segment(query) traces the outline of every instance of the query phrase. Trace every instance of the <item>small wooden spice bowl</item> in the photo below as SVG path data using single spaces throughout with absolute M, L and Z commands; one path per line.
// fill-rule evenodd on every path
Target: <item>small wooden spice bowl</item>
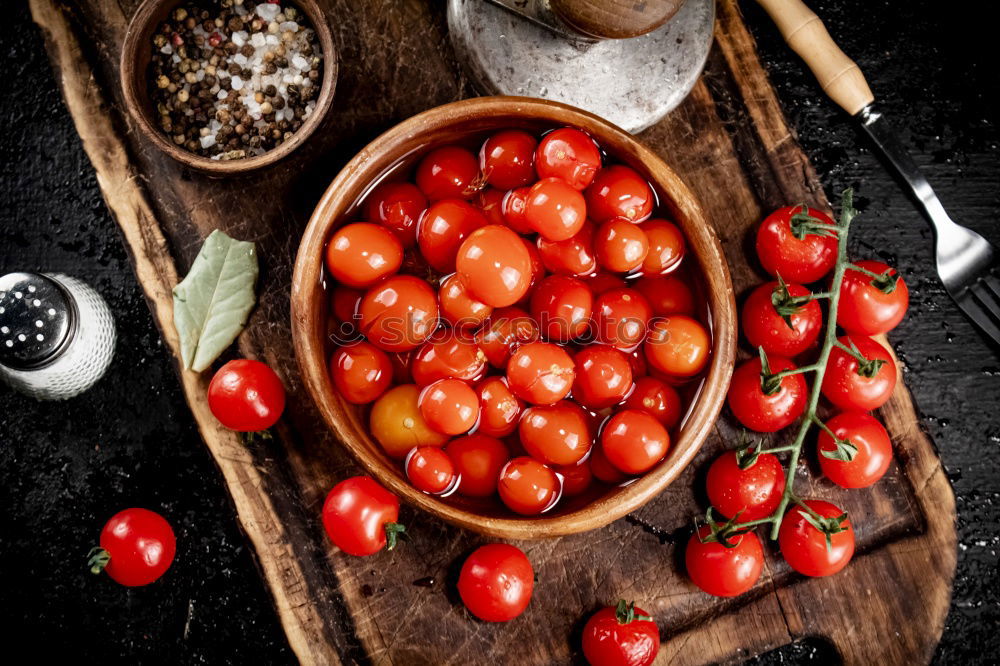
M 448 522 L 494 537 L 509 539 L 531 539 L 571 534 L 601 527 L 642 506 L 678 477 L 697 452 L 711 430 L 724 402 L 735 359 L 736 321 L 734 293 L 721 245 L 693 194 L 669 166 L 625 131 L 591 114 L 566 105 L 538 99 L 515 97 L 483 97 L 447 104 L 416 115 L 382 134 L 353 158 L 334 179 L 314 211 L 299 247 L 292 284 L 291 307 L 294 346 L 303 381 L 328 425 L 368 473 L 405 500 Z M 688 261 L 696 262 L 703 288 L 712 335 L 712 355 L 708 371 L 667 457 L 652 470 L 628 485 L 612 488 L 582 506 L 569 505 L 535 517 L 518 517 L 500 507 L 491 508 L 454 496 L 444 499 L 421 493 L 408 482 L 399 462 L 388 457 L 370 435 L 365 411 L 342 400 L 328 376 L 328 360 L 331 348 L 327 336 L 330 294 L 323 266 L 324 248 L 333 228 L 352 217 L 357 203 L 387 172 L 413 162 L 431 148 L 495 130 L 517 128 L 539 131 L 562 126 L 575 126 L 589 132 L 611 156 L 643 173 L 657 192 L 661 205 L 682 229 L 688 242 Z
M 275 164 L 304 143 L 320 124 L 332 105 L 337 78 L 338 60 L 332 32 L 324 14 L 316 0 L 293 0 L 289 3 L 305 13 L 319 41 L 323 57 L 323 74 L 314 110 L 290 139 L 261 155 L 231 160 L 217 160 L 197 155 L 174 143 L 156 123 L 155 106 L 148 93 L 149 64 L 152 56 L 152 39 L 158 27 L 185 0 L 146 0 L 138 9 L 129 24 L 123 41 L 120 63 L 120 78 L 126 109 L 134 120 L 139 131 L 164 152 L 185 166 L 215 176 L 238 175 Z

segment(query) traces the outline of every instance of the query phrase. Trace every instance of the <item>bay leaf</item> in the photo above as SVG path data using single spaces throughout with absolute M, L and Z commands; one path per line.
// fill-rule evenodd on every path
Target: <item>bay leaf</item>
M 200 372 L 209 366 L 236 338 L 243 329 L 249 314 L 256 302 L 255 287 L 258 274 L 258 264 L 254 243 L 234 239 L 216 229 L 206 239 L 188 274 L 173 290 L 174 324 L 180 340 L 183 368 Z

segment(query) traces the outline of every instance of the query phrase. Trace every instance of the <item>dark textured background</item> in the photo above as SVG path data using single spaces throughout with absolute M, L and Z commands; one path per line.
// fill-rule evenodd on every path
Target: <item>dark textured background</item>
M 0 622 L 9 638 L 40 655 L 72 655 L 75 661 L 149 663 L 289 662 L 293 660 L 215 468 L 196 431 L 116 230 L 63 105 L 38 33 L 22 3 L 13 3 L 0 28 L 0 54 L 9 70 L 0 99 L 0 272 L 38 269 L 71 273 L 93 283 L 115 310 L 120 337 L 116 358 L 105 378 L 92 391 L 64 404 L 42 404 L 0 388 Z M 785 110 L 830 193 L 854 185 L 863 213 L 852 233 L 854 254 L 885 258 L 901 268 L 911 289 L 911 313 L 892 336 L 925 425 L 936 443 L 958 498 L 959 559 L 952 608 L 936 660 L 943 664 L 992 661 L 1000 646 L 1000 416 L 1000 355 L 986 346 L 945 296 L 932 271 L 932 236 L 927 226 L 842 115 L 819 91 L 757 6 L 747 0 L 743 8 Z M 848 54 L 855 58 L 954 218 L 1000 244 L 1000 80 L 998 55 L 989 32 L 973 27 L 986 3 L 957 2 L 944 12 L 937 1 L 842 0 L 811 3 Z M 167 583 L 131 591 L 88 574 L 82 562 L 106 518 L 117 509 L 134 505 L 159 508 L 176 526 L 179 552 Z M 808 641 L 761 657 L 759 663 L 827 661 L 830 649 Z

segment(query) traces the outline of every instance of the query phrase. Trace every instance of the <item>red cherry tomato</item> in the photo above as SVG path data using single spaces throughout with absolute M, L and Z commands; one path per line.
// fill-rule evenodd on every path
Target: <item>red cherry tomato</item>
M 633 379 L 637 380 L 648 375 L 648 370 L 643 351 L 641 347 L 639 347 L 627 354 L 632 369 Z
M 768 282 L 753 290 L 744 305 L 742 313 L 742 326 L 748 341 L 754 348 L 763 347 L 766 353 L 788 357 L 794 357 L 804 352 L 814 344 L 821 332 L 823 319 L 821 309 L 817 301 L 810 301 L 793 308 L 788 314 L 790 325 L 779 312 L 773 300 L 779 282 Z M 808 296 L 811 292 L 803 286 L 795 284 L 787 284 L 787 292 L 793 299 Z
M 423 492 L 434 495 L 443 495 L 454 489 L 458 481 L 454 465 L 445 451 L 436 447 L 415 447 L 408 455 L 404 463 L 404 468 L 408 479 L 414 487 Z
M 634 349 L 642 342 L 646 334 L 647 324 L 652 315 L 651 307 L 645 297 L 635 290 L 624 288 L 616 288 L 605 292 L 598 297 L 594 305 L 594 322 L 597 341 L 627 351 Z
M 459 332 L 448 331 L 425 342 L 415 353 L 410 368 L 414 381 L 421 386 L 425 386 L 441 379 L 454 378 L 469 381 L 475 381 L 482 377 L 486 369 L 486 357 L 476 344 L 466 335 Z
M 849 347 L 854 344 L 858 351 L 868 362 L 862 364 L 854 357 L 838 347 L 832 349 L 821 389 L 822 394 L 835 405 L 844 410 L 856 410 L 869 411 L 879 408 L 888 401 L 894 390 L 897 379 L 897 369 L 891 354 L 880 344 L 868 337 L 857 335 L 839 337 L 839 342 Z
M 599 296 L 611 290 L 624 288 L 627 286 L 625 280 L 616 275 L 605 273 L 596 273 L 587 277 L 585 282 L 591 289 L 595 296 Z
M 531 229 L 550 241 L 561 241 L 569 239 L 579 232 L 585 223 L 587 208 L 583 195 L 564 181 L 557 178 L 544 178 L 533 185 L 527 194 L 524 207 L 524 217 Z
M 604 453 L 603 448 L 600 444 L 595 444 L 592 449 L 590 458 L 588 459 L 593 477 L 602 482 L 613 485 L 618 485 L 628 479 L 628 476 L 612 464 Z
M 366 404 L 375 400 L 387 390 L 392 383 L 393 377 L 392 363 L 386 353 L 365 341 L 359 341 L 339 347 L 331 356 L 330 367 L 331 378 L 338 392 L 344 399 L 353 404 Z
M 584 626 L 582 645 L 583 653 L 589 664 L 599 666 L 650 666 L 656 658 L 660 645 L 659 630 L 647 612 L 621 599 L 617 607 L 607 607 L 600 610 L 591 617 Z
M 331 300 L 331 305 L 334 315 L 339 321 L 353 324 L 357 322 L 358 312 L 361 300 L 366 292 L 341 285 L 337 285 L 333 290 Z
M 539 235 L 537 242 L 537 246 L 543 263 L 546 269 L 553 273 L 575 276 L 584 276 L 593 273 L 596 268 L 596 258 L 593 246 L 594 225 L 586 222 L 579 232 L 570 238 L 562 241 L 549 241 Z
M 469 150 L 456 146 L 445 146 L 433 150 L 424 157 L 418 165 L 415 174 L 415 181 L 420 190 L 432 201 L 455 198 L 469 198 L 483 185 L 479 175 L 479 161 Z
M 464 240 L 477 229 L 486 225 L 487 220 L 481 211 L 465 201 L 454 199 L 446 199 L 434 203 L 429 207 L 418 225 L 417 240 L 421 254 L 432 268 L 442 273 L 454 272 L 457 253 Z
M 597 223 L 602 223 L 613 218 L 620 217 L 634 223 L 642 222 L 650 216 L 654 203 L 655 197 L 647 181 L 636 171 L 624 165 L 614 165 L 603 168 L 586 191 L 586 206 L 591 218 Z
M 487 188 L 480 191 L 477 195 L 475 200 L 475 204 L 482 212 L 489 224 L 507 224 L 503 214 L 503 202 L 507 192 L 504 190 L 500 190 L 492 188 Z
M 370 286 L 381 279 L 398 271 L 402 262 L 403 251 L 401 243 L 391 231 L 379 225 L 368 223 L 353 223 L 338 229 L 332 237 L 326 248 L 326 268 L 336 280 L 350 287 L 362 288 Z
M 631 366 L 626 355 L 617 349 L 608 346 L 595 344 L 585 347 L 574 356 L 576 375 L 572 390 L 573 399 L 580 404 L 593 410 L 598 410 L 621 403 L 633 388 L 633 382 Z
M 477 433 L 452 440 L 444 449 L 454 463 L 460 477 L 457 493 L 469 497 L 488 497 L 496 493 L 498 476 L 502 467 L 510 458 L 510 451 L 499 439 L 482 434 Z
M 531 457 L 516 457 L 507 462 L 500 471 L 497 486 L 498 493 L 504 504 L 513 511 L 522 515 L 535 515 L 543 513 L 555 505 L 561 494 L 561 481 L 551 468 Z
M 548 133 L 539 144 L 536 156 L 536 167 L 540 178 L 558 177 L 577 190 L 583 190 L 592 182 L 601 164 L 601 157 L 599 149 L 593 139 L 582 131 L 572 128 L 561 128 Z
M 386 351 L 403 352 L 419 346 L 438 327 L 438 310 L 436 294 L 427 282 L 411 275 L 396 275 L 369 289 L 362 300 L 359 309 L 362 332 L 372 344 Z
M 706 482 L 707 493 L 711 505 L 725 517 L 733 519 L 738 515 L 740 521 L 752 521 L 768 517 L 778 508 L 784 491 L 785 475 L 780 461 L 774 454 L 764 453 L 758 455 L 755 462 L 749 462 L 739 451 L 727 451 L 714 460 L 708 471 Z
M 563 497 L 575 497 L 580 495 L 587 491 L 591 485 L 593 480 L 593 474 L 590 467 L 589 460 L 584 460 L 574 465 L 557 466 L 552 469 L 562 478 L 562 493 Z
M 442 280 L 438 295 L 439 304 L 442 317 L 457 329 L 475 328 L 488 318 L 493 311 L 493 307 L 482 302 L 474 297 L 467 288 L 462 277 L 456 273 Z
M 827 536 L 806 519 L 807 511 L 799 506 L 793 506 L 783 518 L 779 529 L 778 542 L 783 557 L 794 570 L 807 576 L 818 577 L 831 575 L 843 569 L 853 556 L 855 545 L 854 532 L 850 522 L 843 511 L 831 503 L 819 500 L 804 500 L 805 504 L 835 529 L 840 529 L 835 533 L 829 534 L 829 544 L 827 540 Z M 838 520 L 841 516 L 845 516 L 842 520 Z
M 174 533 L 169 523 L 159 514 L 143 508 L 130 508 L 119 512 L 110 518 L 103 528 L 100 537 L 100 548 L 93 551 L 90 560 L 91 572 L 98 575 L 103 569 L 116 583 L 131 587 L 147 585 L 159 579 L 171 565 L 176 553 L 176 542 Z
M 642 224 L 642 228 L 648 240 L 649 249 L 642 264 L 642 272 L 649 275 L 665 273 L 678 267 L 685 255 L 686 245 L 683 234 L 679 228 L 672 222 L 661 219 L 651 219 Z
M 431 428 L 443 434 L 456 435 L 468 432 L 475 426 L 479 416 L 479 402 L 477 394 L 465 381 L 458 379 L 441 379 L 427 386 L 422 390 L 418 399 L 418 406 L 425 421 Z
M 525 217 L 525 208 L 530 188 L 526 186 L 511 190 L 507 193 L 502 202 L 501 206 L 502 214 L 507 225 L 519 234 L 530 234 L 535 232 Z
M 517 429 L 519 420 L 525 404 L 512 393 L 502 377 L 488 377 L 481 382 L 477 388 L 480 404 L 480 420 L 477 432 L 494 437 L 504 437 L 511 434 Z
M 535 180 L 534 154 L 537 143 L 533 136 L 521 130 L 508 130 L 496 133 L 485 141 L 480 152 L 480 169 L 488 184 L 498 189 L 507 190 L 530 184 Z
M 567 342 L 584 334 L 590 324 L 593 305 L 593 295 L 585 283 L 578 279 L 563 275 L 554 275 L 544 278 L 535 288 L 531 298 L 531 313 L 540 326 L 542 336 L 550 340 L 561 342 Z
M 459 575 L 458 590 L 464 604 L 473 615 L 482 620 L 490 622 L 506 622 L 520 615 L 527 607 L 531 599 L 534 581 L 534 571 L 528 559 L 521 550 L 508 544 L 494 543 L 479 547 L 466 560 Z
M 369 418 L 369 429 L 374 439 L 379 442 L 386 454 L 394 458 L 403 459 L 412 448 L 419 446 L 441 447 L 448 441 L 449 437 L 430 427 L 424 419 L 419 406 L 420 389 L 414 384 L 392 387 L 373 404 Z
M 711 342 L 708 333 L 700 323 L 690 317 L 682 315 L 672 315 L 666 318 L 654 321 L 651 325 L 644 347 L 646 358 L 653 368 L 670 376 L 680 378 L 687 378 L 695 376 L 705 368 L 708 362 Z
M 762 367 L 760 358 L 753 358 L 740 365 L 733 374 L 728 394 L 728 403 L 735 417 L 746 427 L 757 432 L 774 432 L 788 426 L 804 413 L 808 392 L 805 380 L 801 374 L 794 374 L 782 378 L 776 387 L 768 387 L 774 392 L 770 394 L 765 393 L 762 384 L 761 371 Z M 779 356 L 770 356 L 768 360 L 771 373 L 776 373 L 797 367 L 789 360 Z
M 717 542 L 711 541 L 703 543 L 701 539 L 707 538 L 711 532 L 709 526 L 704 525 L 689 540 L 685 553 L 685 563 L 688 574 L 696 585 L 705 592 L 713 596 L 726 597 L 738 596 L 750 590 L 757 583 L 763 568 L 764 554 L 759 538 L 751 532 L 729 538 L 729 543 L 736 545 L 728 548 Z
M 642 228 L 625 219 L 615 218 L 605 222 L 597 229 L 594 239 L 594 247 L 598 263 L 604 268 L 613 272 L 624 273 L 629 272 L 641 266 L 649 250 L 649 244 L 645 233 Z
M 282 414 L 285 404 L 285 391 L 281 381 L 271 368 L 260 361 L 245 359 L 237 359 L 226 363 L 214 375 L 208 387 L 207 397 L 210 410 L 223 426 L 235 431 L 250 432 L 266 430 L 275 424 Z
M 590 432 L 588 417 L 575 402 L 564 400 L 554 405 L 533 406 L 525 410 L 518 429 L 521 443 L 528 454 L 549 465 L 574 465 L 582 460 L 590 450 L 593 442 Z
M 531 265 L 531 273 L 528 290 L 519 302 L 522 304 L 529 300 L 530 294 L 533 289 L 541 280 L 546 275 L 546 271 L 539 252 L 535 243 L 526 238 L 519 238 L 528 253 Z
M 666 316 L 679 314 L 692 316 L 695 311 L 693 294 L 690 287 L 679 277 L 672 275 L 665 276 L 643 276 L 634 283 L 634 288 L 646 298 L 655 316 Z
M 513 393 L 527 402 L 534 404 L 551 405 L 565 398 L 572 386 L 575 376 L 575 369 L 573 360 L 565 350 L 555 344 L 539 342 L 533 342 L 522 346 L 513 353 L 507 365 L 507 383 Z
M 404 248 L 412 247 L 416 241 L 417 223 L 428 205 L 428 201 L 421 191 L 411 183 L 401 182 L 387 182 L 376 187 L 367 197 L 365 207 L 366 219 L 380 224 L 393 232 Z
M 522 298 L 530 286 L 533 273 L 531 255 L 519 236 L 505 226 L 487 225 L 474 231 L 462 242 L 456 256 L 456 269 L 471 293 L 481 301 L 493 307 L 504 307 L 512 305 Z
M 756 240 L 756 250 L 764 269 L 773 276 L 780 276 L 786 281 L 807 285 L 820 279 L 832 270 L 836 260 L 837 248 L 837 237 L 806 232 L 810 217 L 825 225 L 834 225 L 833 219 L 821 211 L 801 205 L 779 208 L 765 219 L 758 230 Z
M 356 556 L 369 556 L 383 549 L 392 550 L 395 545 L 397 534 L 404 530 L 398 522 L 399 503 L 397 498 L 372 478 L 367 476 L 356 476 L 341 481 L 330 490 L 322 510 L 322 519 L 326 532 L 333 543 L 345 553 Z
M 657 419 L 645 411 L 625 409 L 613 415 L 605 424 L 601 434 L 602 449 L 609 462 L 623 472 L 633 475 L 643 474 L 663 459 L 670 447 L 670 440 L 668 432 Z
M 835 454 L 838 450 L 837 442 L 824 429 L 818 434 L 817 449 L 820 466 L 825 476 L 838 485 L 845 488 L 862 488 L 871 486 L 883 477 L 892 460 L 892 448 L 889 436 L 883 425 L 875 417 L 863 412 L 850 411 L 840 413 L 825 423 L 838 440 L 846 440 L 856 449 L 851 460 L 842 460 L 830 458 L 827 454 Z
M 475 340 L 492 365 L 499 368 L 505 368 L 512 352 L 523 344 L 539 340 L 538 326 L 528 313 L 515 307 L 497 309 L 486 321 L 476 334 Z
M 841 286 L 837 319 L 837 323 L 848 332 L 866 335 L 873 335 L 885 333 L 894 328 L 904 318 L 909 302 L 909 290 L 901 276 L 894 280 L 874 278 L 848 267 L 844 274 Z M 872 260 L 854 261 L 854 265 L 879 275 L 896 276 L 898 271 L 881 262 Z
M 636 380 L 634 389 L 629 395 L 624 404 L 625 408 L 643 411 L 655 417 L 668 431 L 676 427 L 680 420 L 683 406 L 679 395 L 675 389 L 658 379 L 651 377 L 642 377 Z

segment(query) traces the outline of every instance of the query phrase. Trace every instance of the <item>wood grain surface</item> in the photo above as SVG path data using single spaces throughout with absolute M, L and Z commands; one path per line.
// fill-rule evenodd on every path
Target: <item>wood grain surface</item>
M 185 393 L 250 539 L 293 650 L 303 663 L 568 663 L 581 660 L 577 647 L 584 616 L 621 596 L 634 598 L 655 616 L 666 642 L 658 662 L 701 663 L 737 660 L 807 636 L 830 640 L 847 663 L 926 663 L 943 628 L 955 563 L 954 500 L 932 445 L 920 429 L 908 393 L 902 384 L 880 414 L 894 439 L 897 462 L 874 489 L 847 493 L 799 469 L 801 494 L 832 499 L 851 512 L 860 552 L 845 572 L 828 579 L 805 580 L 790 571 L 771 546 L 765 574 L 756 588 L 736 601 L 708 598 L 687 581 L 678 560 L 693 515 L 702 512 L 704 463 L 734 441 L 736 428 L 725 414 L 707 445 L 680 478 L 647 506 L 599 531 L 522 545 L 537 569 L 536 595 L 526 616 L 502 626 L 473 621 L 458 602 L 453 583 L 462 559 L 482 538 L 404 509 L 412 534 L 402 549 L 361 560 L 344 556 L 328 545 L 317 518 L 328 487 L 357 469 L 321 422 L 301 386 L 292 356 L 288 306 L 292 261 L 308 214 L 342 164 L 379 132 L 418 111 L 473 94 L 451 52 L 441 5 L 411 0 L 362 3 L 326 1 L 342 63 L 333 109 L 309 143 L 282 164 L 249 177 L 217 181 L 187 171 L 140 138 L 121 111 L 117 49 L 135 4 L 84 0 L 73 6 L 32 0 L 34 18 L 42 26 L 70 108 L 108 203 L 119 224 L 168 348 L 178 352 L 170 318 L 170 288 L 191 264 L 203 238 L 215 227 L 258 244 L 262 261 L 260 303 L 239 343 L 239 353 L 264 359 L 279 371 L 289 390 L 288 410 L 275 439 L 247 446 L 217 426 L 204 404 L 204 378 L 181 373 Z M 758 268 L 748 262 L 748 230 L 769 209 L 799 200 L 827 207 L 814 172 L 789 132 L 734 2 L 720 1 L 717 41 L 702 79 L 681 107 L 638 137 L 676 169 L 697 194 L 724 243 L 738 293 L 763 280 Z

